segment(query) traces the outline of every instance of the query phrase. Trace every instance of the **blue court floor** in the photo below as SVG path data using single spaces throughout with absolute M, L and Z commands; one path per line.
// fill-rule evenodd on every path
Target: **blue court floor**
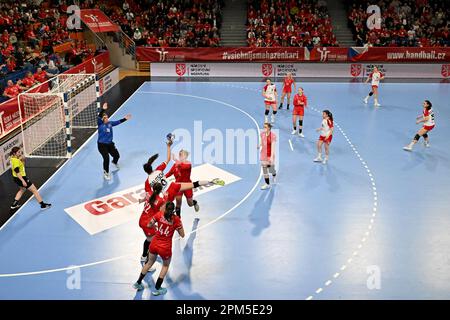
M 279 136 L 278 171 L 277 183 L 268 191 L 260 190 L 261 172 L 252 138 L 262 126 L 264 115 L 261 92 L 263 83 L 236 83 L 147 82 L 111 118 L 118 119 L 131 112 L 133 119 L 114 128 L 114 140 L 121 154 L 121 170 L 114 172 L 111 182 L 104 182 L 95 136 L 40 189 L 41 195 L 54 206 L 43 213 L 33 198 L 0 231 L 0 299 L 450 299 L 450 143 L 450 85 L 384 83 L 380 89 L 380 108 L 362 102 L 368 91 L 368 85 L 356 83 L 301 83 L 309 102 L 304 121 L 304 139 L 291 135 L 291 112 L 284 109 L 278 112 L 274 128 Z M 217 189 L 196 193 L 201 209 L 197 214 L 183 202 L 182 217 L 187 237 L 174 240 L 172 263 L 164 284 L 169 290 L 165 296 L 156 298 L 150 295 L 160 269 L 145 278 L 145 291 L 137 293 L 132 287 L 140 272 L 140 258 L 144 236 L 137 223 L 142 207 L 133 203 L 146 177 L 141 166 L 152 153 L 159 153 L 161 162 L 165 157 L 165 137 L 168 132 L 178 132 L 174 148 L 189 148 L 194 166 L 200 176 L 211 174 L 209 162 L 219 174 L 234 176 L 233 182 Z M 421 112 L 424 98 L 433 101 L 437 126 L 430 134 L 431 148 L 426 148 L 420 142 L 410 154 L 402 150 L 419 129 L 414 120 Z M 313 163 L 322 109 L 330 109 L 333 113 L 336 127 L 328 165 Z M 233 145 L 231 137 L 237 132 L 249 134 L 246 143 Z

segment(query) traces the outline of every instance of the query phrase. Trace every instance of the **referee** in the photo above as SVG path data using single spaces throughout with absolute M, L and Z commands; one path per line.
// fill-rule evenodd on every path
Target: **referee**
M 101 111 L 98 116 L 98 149 L 103 158 L 103 167 L 104 177 L 106 180 L 110 180 L 111 176 L 109 172 L 109 156 L 110 154 L 113 158 L 112 162 L 118 170 L 119 169 L 118 162 L 120 155 L 113 141 L 113 127 L 118 125 L 130 119 L 132 115 L 128 114 L 123 118 L 117 121 L 110 121 L 106 111 L 108 107 L 107 103 L 104 103 Z
M 26 190 L 31 191 L 39 203 L 42 210 L 50 208 L 51 204 L 44 202 L 37 189 L 33 183 L 29 179 L 26 174 L 24 165 L 25 159 L 21 150 L 19 147 L 13 147 L 10 153 L 10 159 L 13 179 L 15 183 L 19 186 L 19 190 L 15 196 L 14 201 L 11 205 L 11 210 L 18 209 L 20 206 L 19 201 Z

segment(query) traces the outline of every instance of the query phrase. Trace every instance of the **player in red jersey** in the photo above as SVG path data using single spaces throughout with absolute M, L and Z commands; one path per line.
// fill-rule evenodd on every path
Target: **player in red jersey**
M 191 173 L 192 165 L 187 159 L 189 155 L 188 151 L 182 149 L 179 152 L 179 158 L 171 168 L 168 173 L 166 173 L 165 177 L 168 178 L 173 175 L 175 178 L 175 182 L 181 183 L 188 182 L 192 182 L 190 177 Z M 175 196 L 176 202 L 176 214 L 181 218 L 181 212 L 182 198 L 183 194 L 186 198 L 187 202 L 190 207 L 194 206 L 195 211 L 198 212 L 199 210 L 199 206 L 197 201 L 193 199 L 193 193 L 192 189 L 191 189 L 178 193 L 176 197 Z
M 270 184 L 269 173 L 272 174 L 273 182 L 275 182 L 276 175 L 275 164 L 275 146 L 277 138 L 275 133 L 271 132 L 272 125 L 269 123 L 264 123 L 264 131 L 260 135 L 260 148 L 261 150 L 260 155 L 260 159 L 262 167 L 265 183 L 261 187 L 262 191 L 263 190 L 270 188 Z
M 380 81 L 384 79 L 384 75 L 380 72 L 376 66 L 374 66 L 372 73 L 370 73 L 366 81 L 364 82 L 367 83 L 371 78 L 371 90 L 364 100 L 364 103 L 367 104 L 370 97 L 370 96 L 374 95 L 374 106 L 379 108 L 380 104 L 378 102 L 378 88 Z
M 328 110 L 324 110 L 322 114 L 323 118 L 321 128 L 316 129 L 316 131 L 321 132 L 319 139 L 317 143 L 318 156 L 314 160 L 314 162 L 323 162 L 324 165 L 328 162 L 329 154 L 329 146 L 332 140 L 334 127 L 333 118 L 332 113 Z M 325 142 L 325 159 L 322 160 L 322 146 Z
M 185 235 L 181 220 L 178 216 L 174 214 L 174 206 L 173 202 L 167 202 L 164 207 L 152 218 L 148 225 L 148 228 L 155 227 L 156 232 L 149 249 L 149 257 L 146 263 L 143 267 L 137 281 L 133 286 L 136 290 L 143 290 L 144 288 L 142 281 L 155 262 L 158 255 L 162 258 L 163 264 L 157 281 L 155 285 L 155 290 L 151 292 L 154 296 L 165 294 L 168 289 L 161 287 L 162 283 L 170 265 L 172 254 L 172 239 L 176 230 L 181 237 L 184 237 Z
M 168 138 L 167 147 L 167 160 L 161 163 L 154 171 L 152 167 L 153 162 L 158 158 L 158 154 L 151 156 L 143 166 L 144 170 L 148 175 L 148 177 L 145 182 L 146 198 L 138 200 L 140 203 L 147 201 L 151 207 L 144 207 L 144 211 L 141 216 L 139 225 L 143 230 L 147 238 L 144 242 L 143 247 L 143 254 L 141 258 L 141 262 L 147 260 L 147 254 L 152 234 L 152 231 L 143 227 L 150 217 L 158 211 L 162 204 L 166 201 L 173 201 L 178 193 L 209 184 L 214 184 L 223 186 L 225 182 L 217 178 L 210 181 L 199 181 L 184 183 L 168 183 L 163 172 L 166 168 L 167 164 L 170 160 L 171 156 L 171 150 L 172 140 Z
M 265 108 L 265 122 L 268 123 L 268 116 L 270 112 L 270 108 L 272 107 L 272 111 L 271 122 L 274 123 L 275 121 L 275 116 L 277 112 L 277 93 L 275 84 L 272 84 L 270 79 L 266 79 L 266 85 L 264 86 L 262 94 L 264 98 Z
M 419 130 L 409 145 L 405 146 L 403 149 L 407 151 L 412 151 L 414 145 L 419 141 L 420 137 L 423 137 L 425 141 L 424 140 L 425 147 L 429 147 L 429 141 L 428 132 L 434 129 L 435 125 L 435 119 L 434 112 L 432 108 L 432 103 L 428 100 L 423 101 L 423 114 L 415 119 L 417 124 L 424 122 L 423 127 Z
M 304 109 L 307 105 L 307 98 L 303 93 L 303 88 L 299 87 L 298 92 L 294 97 L 293 101 L 294 107 L 292 119 L 293 121 L 293 129 L 292 134 L 296 134 L 297 133 L 297 129 L 296 124 L 297 118 L 299 118 L 299 129 L 298 133 L 300 137 L 304 138 L 304 136 L 302 132 L 303 127 Z
M 294 93 L 297 89 L 296 88 L 295 80 L 290 72 L 288 72 L 285 77 L 283 82 L 283 86 L 281 98 L 281 102 L 279 106 L 280 111 L 281 110 L 283 106 L 284 98 L 287 94 L 287 110 L 289 110 L 291 93 L 292 93 L 292 85 L 294 85 Z

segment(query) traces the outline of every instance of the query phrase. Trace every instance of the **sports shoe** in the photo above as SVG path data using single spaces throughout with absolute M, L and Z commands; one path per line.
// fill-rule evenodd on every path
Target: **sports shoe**
M 302 138 L 304 138 L 305 137 L 303 133 L 299 133 L 298 135 Z
M 152 295 L 156 296 L 163 295 L 167 293 L 167 289 L 162 287 L 160 289 L 152 291 Z
M 277 180 L 276 176 L 272 176 L 272 184 L 276 184 Z
M 402 148 L 406 151 L 412 151 L 412 146 L 409 145 Z
M 270 122 L 268 120 L 268 116 L 265 116 L 264 120 L 265 118 L 264 122 L 266 123 Z
M 321 162 L 324 164 L 326 164 L 328 162 L 328 158 L 323 158 L 325 159 Z
M 11 204 L 10 209 L 13 210 L 20 208 L 22 206 L 18 203 L 16 205 L 12 205 Z
M 148 256 L 141 256 L 140 261 L 142 262 L 146 262 L 148 258 Z
M 214 179 L 210 182 L 216 185 L 224 186 L 225 184 L 226 183 L 222 180 L 218 178 L 216 178 Z
M 429 146 L 430 148 L 430 143 L 425 141 L 424 142 L 424 146 L 428 148 Z
M 291 133 L 293 135 L 295 135 L 297 132 L 298 131 L 294 129 Z
M 47 203 L 42 203 L 41 206 L 41 210 L 43 210 L 47 209 L 51 207 L 51 204 Z
M 380 107 L 381 105 L 377 102 L 378 103 L 374 103 L 375 108 L 376 107 Z
M 323 161 L 321 157 L 322 156 L 319 156 L 317 157 L 312 161 L 317 162 L 322 162 Z
M 103 173 L 104 175 L 104 179 L 107 180 L 111 180 L 111 176 L 108 172 L 104 171 Z
M 194 203 L 194 208 L 195 212 L 198 212 L 200 208 L 198 202 L 195 204 Z
M 368 98 L 367 97 L 363 99 L 363 102 L 366 104 L 368 104 Z
M 144 289 L 144 285 L 143 287 L 142 283 L 140 284 L 136 282 L 136 283 L 133 284 L 133 288 L 139 291 L 140 291 Z
M 273 114 L 271 117 L 271 123 L 275 123 L 275 117 Z
M 112 162 L 112 163 L 115 167 L 118 171 L 120 168 L 119 164 L 117 163 Z
M 270 185 L 269 185 L 265 183 L 261 186 L 261 190 L 265 190 L 270 188 Z

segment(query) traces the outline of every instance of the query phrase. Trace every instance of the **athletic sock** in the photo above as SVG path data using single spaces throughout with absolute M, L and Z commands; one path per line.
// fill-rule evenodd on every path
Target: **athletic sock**
M 143 252 L 142 256 L 145 257 L 149 256 L 148 255 L 148 251 L 150 243 L 147 239 L 144 241 L 143 248 Z
M 302 128 L 299 128 L 299 133 L 302 133 Z
M 270 181 L 268 177 L 266 178 L 264 178 L 267 185 L 271 184 L 270 183 Z
M 290 104 L 287 104 L 287 109 L 289 109 Z
M 140 273 L 139 279 L 137 281 L 138 284 L 141 284 L 142 280 L 145 278 L 146 274 L 144 274 Z
M 180 217 L 181 217 L 181 208 L 176 208 L 175 211 L 177 216 Z
M 158 278 L 158 279 L 155 285 L 155 289 L 158 290 L 160 289 L 163 282 L 164 278 Z
M 19 201 L 18 200 L 14 200 L 12 204 L 12 206 L 16 206 L 17 205 Z

